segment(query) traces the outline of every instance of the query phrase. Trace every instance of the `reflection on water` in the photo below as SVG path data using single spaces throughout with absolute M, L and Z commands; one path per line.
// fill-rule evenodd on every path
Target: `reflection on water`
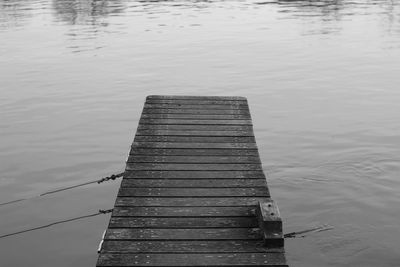
M 280 15 L 276 17 L 282 20 L 295 20 L 299 23 L 306 23 L 303 34 L 326 34 L 337 33 L 343 30 L 343 21 L 352 20 L 355 15 L 359 18 L 363 16 L 367 16 L 376 22 L 388 32 L 398 34 L 400 33 L 399 5 L 395 1 L 389 0 L 360 1 L 338 0 L 317 1 L 307 0 L 294 1 L 290 0 L 266 1 L 186 1 L 129 1 L 117 0 L 113 1 L 105 0 L 52 0 L 50 4 L 46 1 L 10 1 L 0 0 L 0 29 L 17 27 L 29 22 L 34 15 L 41 16 L 51 8 L 56 21 L 65 22 L 72 25 L 92 25 L 90 32 L 94 38 L 98 31 L 108 34 L 104 29 L 110 22 L 110 17 L 145 15 L 149 19 L 160 19 L 162 14 L 182 16 L 182 9 L 186 9 L 198 11 L 205 8 L 232 10 L 233 9 L 244 10 L 261 8 L 266 9 L 274 8 Z M 76 35 L 83 31 L 77 30 L 67 35 Z M 195 12 L 190 16 L 198 16 L 199 14 Z M 160 28 L 166 24 L 159 24 Z M 47 10 L 41 13 L 40 10 Z
M 288 14 L 282 18 L 285 19 L 302 19 L 312 24 L 317 24 L 318 30 L 312 30 L 312 25 L 308 24 L 311 29 L 306 33 L 313 34 L 327 34 L 340 32 L 343 28 L 340 22 L 344 20 L 352 20 L 356 16 L 371 16 L 378 15 L 378 18 L 370 17 L 375 20 L 378 19 L 384 23 L 381 26 L 387 27 L 390 32 L 392 30 L 393 26 L 399 28 L 399 21 L 395 19 L 399 14 L 400 11 L 398 7 L 399 5 L 393 1 L 380 0 L 374 1 L 352 1 L 340 0 L 318 1 L 303 0 L 299 1 L 284 0 L 280 0 L 276 2 L 269 2 L 280 5 L 279 12 Z
M 124 12 L 126 5 L 121 1 L 117 0 L 113 1 L 105 0 L 97 1 L 99 0 L 52 0 L 52 6 L 54 10 L 54 14 L 57 22 L 64 22 L 71 25 L 66 34 L 70 42 L 69 48 L 74 52 L 81 52 L 93 50 L 97 50 L 103 48 L 103 45 L 95 43 L 87 44 L 82 45 L 82 40 L 98 39 L 100 34 L 101 35 L 107 34 L 108 18 L 110 16 L 119 16 L 120 13 Z M 71 27 L 76 25 L 80 27 Z
M 62 21 L 69 23 L 73 25 L 78 24 L 86 24 L 102 26 L 107 26 L 107 22 L 103 20 L 109 16 L 116 16 L 120 13 L 124 12 L 124 3 L 119 0 L 114 0 L 112 1 L 106 0 L 53 0 L 52 3 L 56 18 Z
M 0 3 L 0 30 L 3 29 L 18 27 L 23 26 L 26 21 L 33 16 L 32 11 L 32 2 L 20 1 L 6 1 L 2 0 Z
M 133 13 L 143 13 L 143 15 L 173 13 L 183 8 L 194 10 L 204 8 L 240 9 L 259 8 L 263 6 L 277 8 L 277 12 L 283 15 L 278 17 L 283 20 L 290 19 L 301 20 L 302 18 L 312 24 L 317 24 L 321 29 L 317 33 L 327 34 L 340 31 L 342 28 L 339 21 L 352 19 L 354 15 L 359 16 L 372 16 L 376 15 L 388 31 L 399 33 L 399 5 L 393 0 L 360 1 L 338 0 L 316 1 L 309 0 L 247 1 L 167 1 L 151 0 L 147 1 L 99 0 L 52 0 L 51 4 L 52 12 L 57 21 L 62 21 L 74 25 L 78 24 L 104 27 L 108 25 L 107 17 L 112 16 L 120 16 L 133 15 Z M 47 1 L 26 1 L 22 0 L 14 1 L 0 0 L 0 27 L 7 28 L 20 26 L 35 14 L 39 15 L 43 14 L 37 10 L 49 8 Z
M 95 179 L 121 170 L 140 114 L 144 97 L 149 94 L 246 95 L 250 102 L 257 140 L 273 196 L 279 203 L 287 232 L 302 230 L 325 224 L 333 225 L 335 230 L 312 234 L 303 239 L 291 239 L 286 242 L 287 256 L 292 266 L 397 266 L 400 235 L 399 185 L 400 161 L 400 75 L 400 3 L 389 0 L 353 0 L 293 1 L 277 0 L 185 1 L 71 0 L 0 0 L 0 202 L 27 197 L 49 190 Z M 107 217 L 74 223 L 0 242 L 1 266 L 94 266 L 98 242 L 107 224 Z M 113 205 L 118 183 L 79 189 L 75 191 L 1 209 L 0 234 L 49 223 L 61 219 L 87 214 Z M 24 251 L 23 257 L 14 251 Z

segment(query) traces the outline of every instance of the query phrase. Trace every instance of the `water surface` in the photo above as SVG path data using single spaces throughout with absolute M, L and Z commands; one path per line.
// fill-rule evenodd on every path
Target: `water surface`
M 271 191 L 280 208 L 286 233 L 324 224 L 332 225 L 334 230 L 308 235 L 304 238 L 286 240 L 287 257 L 291 266 L 398 266 L 400 258 L 400 185 L 398 181 L 400 174 L 400 5 L 396 1 L 380 0 L 267 1 L 263 0 L 231 1 L 23 0 L 0 0 L 0 202 L 35 195 L 48 190 L 91 180 L 123 170 L 126 156 L 135 131 L 145 96 L 150 94 L 239 95 L 248 97 L 254 122 L 257 140 Z M 0 266 L 94 266 L 97 258 L 96 249 L 108 221 L 107 215 L 0 240 Z M 87 187 L 1 208 L 0 234 L 49 223 L 61 219 L 82 215 L 113 206 L 119 182 Z

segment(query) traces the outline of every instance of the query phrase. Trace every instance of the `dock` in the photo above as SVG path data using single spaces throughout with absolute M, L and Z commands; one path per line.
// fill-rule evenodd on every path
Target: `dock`
M 277 205 L 271 198 L 258 151 L 247 99 L 243 97 L 167 96 L 155 96 L 147 96 L 132 147 L 127 160 L 125 172 L 99 254 L 97 266 L 269 266 L 287 266 L 284 251 L 284 240 L 282 232 L 282 222 Z

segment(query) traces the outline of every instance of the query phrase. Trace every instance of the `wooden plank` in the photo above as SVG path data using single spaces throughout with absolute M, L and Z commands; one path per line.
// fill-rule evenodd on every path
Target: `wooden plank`
M 165 108 L 144 108 L 142 112 L 142 114 L 200 114 L 221 115 L 250 115 L 249 111 L 245 109 L 231 109 L 233 110 L 227 109 L 179 109 L 171 108 L 173 109 Z
M 114 228 L 106 230 L 105 240 L 113 240 L 117 239 L 122 240 L 233 240 L 237 239 L 244 240 L 260 240 L 262 237 L 259 228 L 218 228 L 212 229 L 208 228 L 202 229 L 158 229 Z
M 243 179 L 250 178 L 265 178 L 264 173 L 260 170 L 253 171 L 253 170 L 227 171 L 211 171 L 207 170 L 203 171 L 141 171 L 137 170 L 135 171 L 131 171 L 127 170 L 124 174 L 124 179 L 145 178 L 155 178 L 178 179 L 220 179 L 243 178 Z
M 192 120 L 184 119 L 147 119 L 144 118 L 140 119 L 139 124 L 146 124 L 167 125 L 171 125 L 169 124 L 176 125 L 252 125 L 252 124 L 251 120 L 244 120 L 246 119 L 238 120 L 221 120 L 213 119 L 215 120 L 197 119 L 190 119 Z
M 125 217 L 111 217 L 110 221 L 109 228 L 187 228 L 247 228 L 251 228 L 258 227 L 258 223 L 255 217 L 185 217 L 177 218 L 161 217 L 163 218 L 155 217 L 129 217 L 129 220 Z
M 114 267 L 133 266 L 286 266 L 283 247 L 271 248 L 265 246 L 269 231 L 263 223 L 263 231 L 259 226 L 260 216 L 256 217 L 256 209 L 260 207 L 259 203 L 270 203 L 270 194 L 267 186 L 254 136 L 251 117 L 246 98 L 234 97 L 149 96 L 145 103 L 135 138 L 128 157 L 125 171 L 97 265 Z
M 179 136 L 135 136 L 134 142 L 168 142 L 174 143 L 172 142 L 185 143 L 255 143 L 255 137 L 211 137 L 205 136 L 207 137 Z
M 120 253 L 191 253 L 234 253 L 257 252 L 262 252 L 281 253 L 285 251 L 282 248 L 272 249 L 263 246 L 263 242 L 259 240 L 227 240 L 221 241 L 217 240 L 195 241 L 160 241 L 156 240 L 148 241 L 138 241 L 120 240 L 116 241 L 112 240 L 108 240 L 103 243 L 102 252 L 107 253 L 111 253 L 115 252 Z
M 172 187 L 176 188 L 181 187 L 193 188 L 198 187 L 206 188 L 207 187 L 214 188 L 237 187 L 266 187 L 266 179 L 202 179 L 197 180 L 197 179 L 147 179 L 123 179 L 121 183 L 121 187 L 126 188 L 132 187 L 136 188 L 145 187 L 151 187 L 155 188 L 160 187 Z
M 261 163 L 259 157 L 249 156 L 163 156 L 149 155 L 151 156 L 145 155 L 129 155 L 127 162 L 132 163 L 199 163 L 197 164 L 206 163 L 216 163 L 214 164 L 223 163 L 254 163 L 259 164 Z
M 112 216 L 115 217 L 248 217 L 250 216 L 255 218 L 255 207 L 191 207 L 116 207 L 113 211 Z
M 180 104 L 146 104 L 145 103 L 144 108 L 148 109 L 152 108 L 163 109 L 163 108 L 170 109 L 189 109 L 193 110 L 200 109 L 226 109 L 230 110 L 235 109 L 241 109 L 248 110 L 248 105 L 246 104 L 241 104 L 221 105 L 206 105 L 186 104 L 188 105 Z
M 158 155 L 163 156 L 161 155 L 176 156 L 251 156 L 258 157 L 259 155 L 258 151 L 253 149 L 234 149 L 230 148 L 226 149 L 214 149 L 210 148 L 196 149 L 190 149 L 184 148 L 180 149 L 174 148 L 169 149 L 163 148 L 139 148 L 133 147 L 130 152 L 130 155 Z
M 257 145 L 254 143 L 180 143 L 168 142 L 170 143 L 165 142 L 161 143 L 162 142 L 134 142 L 132 145 L 133 148 L 172 148 L 183 149 L 181 148 L 188 149 L 248 149 L 257 150 Z
M 201 105 L 208 108 L 231 109 L 236 109 L 240 107 L 248 109 L 248 101 L 224 100 L 148 100 L 144 103 L 144 107 L 147 108 L 151 106 L 160 107 L 164 107 L 183 108 L 193 107 L 193 109 L 202 109 Z
M 286 267 L 285 258 L 283 253 L 240 253 L 236 254 L 228 253 L 220 254 L 222 253 L 198 254 L 155 254 L 157 253 L 118 254 L 105 253 L 100 255 L 97 264 L 97 266 L 144 266 L 193 266 L 191 267 L 200 266 L 207 266 L 211 267 L 218 266 L 234 266 L 238 267 L 251 266 L 263 266 Z
M 219 170 L 224 171 L 247 170 L 262 170 L 261 164 L 225 164 L 227 163 L 221 164 L 213 164 L 205 163 L 201 164 L 181 163 L 183 164 L 175 163 L 130 163 L 128 162 L 126 166 L 126 170 L 130 171 L 137 170 L 155 170 L 188 171 L 192 170 L 195 171 Z
M 139 136 L 204 136 L 211 137 L 228 136 L 232 137 L 241 136 L 254 137 L 254 135 L 252 131 L 214 131 L 212 130 L 208 131 L 188 130 L 184 131 L 170 130 L 138 130 L 136 133 L 136 137 Z
M 196 114 L 155 114 L 149 113 L 151 114 L 142 114 L 141 118 L 148 119 L 181 119 L 194 120 L 192 119 L 198 120 L 202 119 L 209 120 L 240 120 L 244 119 L 245 120 L 249 120 L 251 115 L 247 114 L 228 114 L 224 115 Z
M 170 104 L 191 105 L 246 105 L 248 104 L 246 100 L 218 100 L 212 99 L 214 100 L 208 99 L 209 100 L 193 99 L 163 99 L 165 100 L 157 99 L 150 99 L 145 101 L 146 104 Z
M 251 125 L 214 125 L 211 127 L 208 125 L 155 125 L 139 124 L 138 126 L 138 130 L 170 130 L 185 131 L 189 130 L 202 131 L 211 131 L 209 130 L 218 131 L 248 131 L 253 132 L 253 129 Z
M 199 197 L 208 197 L 206 196 L 214 197 L 218 196 L 223 197 L 247 196 L 258 197 L 268 196 L 268 190 L 264 187 L 257 187 L 253 188 L 120 188 L 118 195 L 119 197 L 128 196 L 133 196 L 138 197 L 142 196 L 147 197 Z
M 246 207 L 250 206 L 254 206 L 265 197 L 142 197 L 138 198 L 132 197 L 117 197 L 115 205 L 117 207 L 140 207 L 144 206 L 159 207 L 175 207 L 192 206 L 205 207 L 212 206 L 216 207 L 220 206 L 225 207 L 232 207 L 241 206 Z M 268 191 L 267 195 L 266 197 L 270 196 Z
M 150 95 L 146 97 L 146 101 L 149 100 L 159 100 L 174 99 L 179 100 L 184 99 L 203 100 L 232 100 L 243 101 L 247 101 L 247 98 L 238 96 L 194 96 L 176 95 Z

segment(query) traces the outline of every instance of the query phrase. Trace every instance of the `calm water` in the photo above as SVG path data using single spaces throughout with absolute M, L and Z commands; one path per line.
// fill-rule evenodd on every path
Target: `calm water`
M 400 266 L 400 3 L 394 0 L 267 1 L 263 0 L 233 1 L 21 0 L 0 0 L 0 202 L 34 195 L 48 190 L 91 180 L 123 170 L 127 152 L 135 131 L 145 96 L 151 94 L 237 95 L 249 97 L 257 139 L 273 198 L 277 200 L 285 223 L 285 232 L 296 231 L 324 224 L 333 225 L 333 230 L 308 235 L 304 238 L 290 239 L 286 242 L 287 257 L 291 266 Z M 109 216 L 97 217 L 0 240 L 0 266 L 94 266 L 97 258 L 96 250 Z M 82 215 L 113 206 L 119 183 L 91 186 L 28 202 L 0 208 L 0 234 L 49 223 L 61 219 Z

